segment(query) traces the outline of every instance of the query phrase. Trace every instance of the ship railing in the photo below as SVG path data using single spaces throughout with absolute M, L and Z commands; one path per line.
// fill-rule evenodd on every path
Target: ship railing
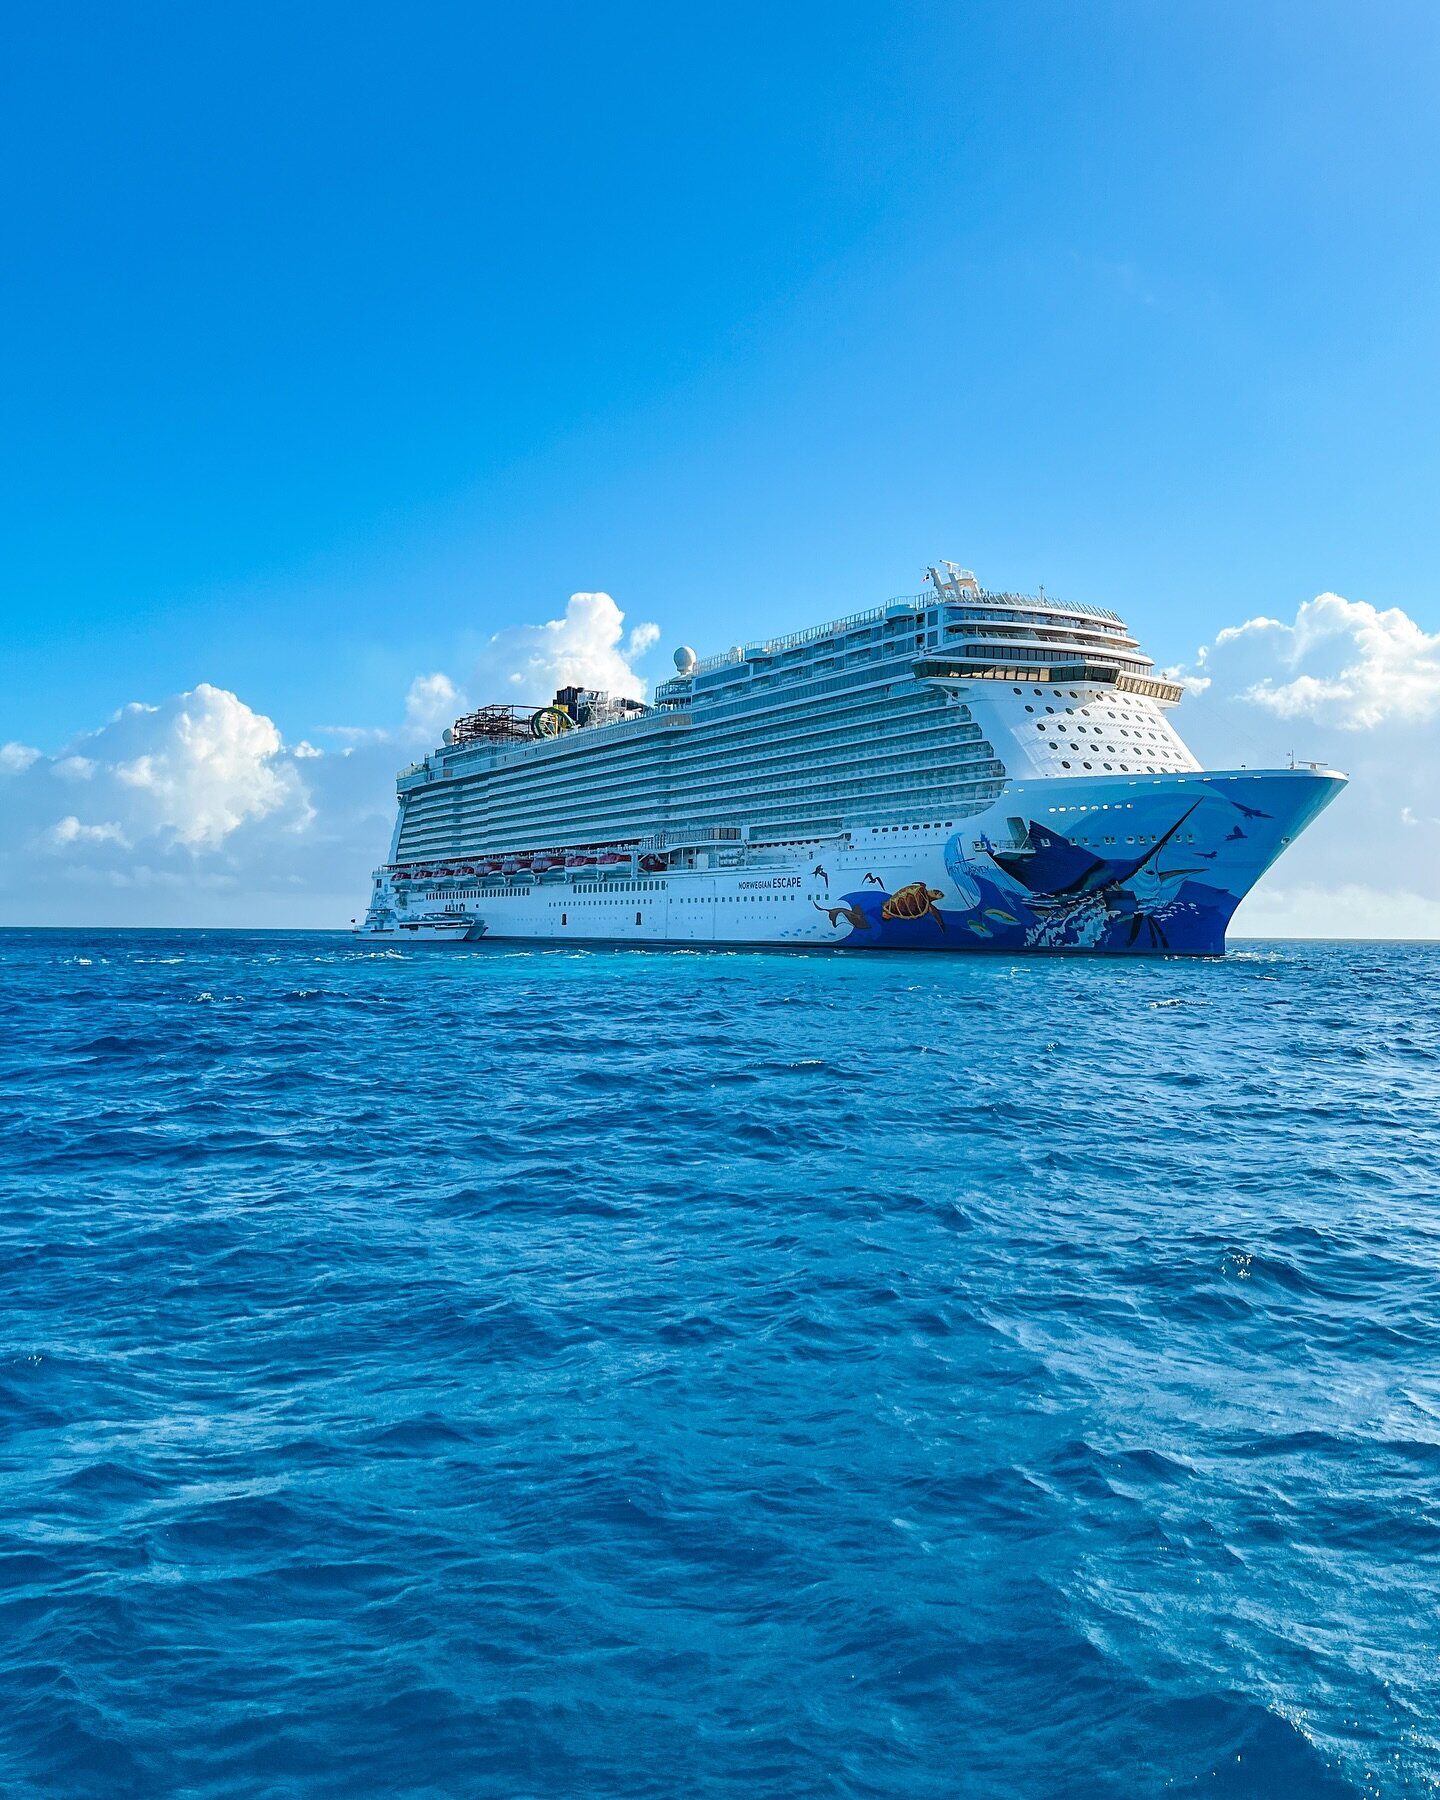
M 668 829 L 640 839 L 641 848 L 648 850 L 660 850 L 701 846 L 714 843 L 733 844 L 743 841 L 743 829 L 738 826 L 707 826 L 703 827 Z
M 1173 704 L 1179 703 L 1186 692 L 1182 685 L 1154 678 L 1142 677 L 1122 672 L 1116 677 L 1115 686 L 1120 690 L 1134 693 L 1163 702 Z
M 698 661 L 689 673 L 693 676 L 758 657 L 783 653 L 908 613 L 919 613 L 936 606 L 953 605 L 1026 609 L 1043 613 L 1053 612 L 1123 623 L 1118 614 L 1107 608 L 1052 598 L 1047 595 L 1028 595 L 1007 591 L 983 590 L 956 595 L 944 591 L 893 597 L 882 605 L 775 638 L 749 642 Z

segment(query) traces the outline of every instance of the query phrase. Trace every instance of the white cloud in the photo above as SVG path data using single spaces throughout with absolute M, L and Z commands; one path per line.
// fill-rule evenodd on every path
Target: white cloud
M 55 761 L 51 766 L 52 774 L 61 779 L 71 781 L 87 781 L 93 778 L 99 765 L 94 759 L 79 755 L 70 755 Z
M 448 675 L 437 672 L 427 675 L 417 675 L 411 683 L 406 698 L 406 725 L 408 733 L 433 741 L 465 708 L 458 688 Z
M 281 758 L 283 743 L 273 720 L 253 710 L 230 691 L 201 682 L 193 691 L 176 697 L 161 709 L 125 710 L 107 731 L 143 743 L 137 755 L 118 757 L 110 763 L 116 780 L 142 797 L 139 813 L 145 826 L 189 847 L 215 847 L 245 822 L 283 811 L 297 828 L 308 822 L 309 810 L 304 788 L 292 763 Z
M 15 741 L 9 741 L 0 746 L 0 774 L 9 774 L 22 773 L 42 757 L 42 751 Z
M 1380 610 L 1327 592 L 1299 606 L 1293 625 L 1263 617 L 1220 631 L 1213 645 L 1200 652 L 1200 668 L 1187 681 L 1197 690 L 1223 674 L 1236 692 L 1236 674 L 1252 677 L 1238 692 L 1282 718 L 1335 724 L 1346 730 L 1365 730 L 1392 720 L 1424 721 L 1440 716 L 1440 635 L 1429 635 L 1401 609 Z
M 1206 767 L 1283 766 L 1291 753 L 1348 771 L 1351 784 L 1279 860 L 1235 916 L 1235 934 L 1380 937 L 1440 936 L 1440 830 L 1434 776 L 1440 765 L 1440 641 L 1407 614 L 1325 593 L 1298 606 L 1292 623 L 1262 617 L 1222 630 L 1180 677 L 1189 690 L 1176 722 Z
M 623 612 L 607 593 L 572 593 L 563 617 L 537 625 L 514 627 L 495 634 L 477 668 L 475 688 L 484 698 L 508 696 L 524 703 L 544 704 L 559 686 L 582 685 L 633 698 L 643 698 L 649 684 L 631 665 L 642 658 L 660 637 L 659 627 L 652 623 L 638 624 L 626 638 Z
M 344 925 L 363 906 L 371 869 L 383 856 L 393 820 L 397 733 L 331 755 L 304 741 L 288 749 L 274 720 L 222 687 L 204 683 L 155 705 L 135 702 L 121 708 L 105 723 L 46 754 L 36 751 L 0 760 L 10 777 L 0 785 L 0 918 L 8 923 L 272 925 Z M 36 857 L 45 857 L 52 879 L 36 884 Z
M 75 815 L 68 815 L 56 823 L 49 832 L 50 841 L 59 848 L 75 844 L 92 844 L 113 843 L 124 846 L 128 842 L 120 825 L 114 822 L 105 822 L 97 824 L 84 824 Z
M 1369 884 L 1345 883 L 1333 888 L 1313 885 L 1284 886 L 1282 862 L 1270 879 L 1260 884 L 1238 911 L 1230 929 L 1231 938 L 1247 936 L 1317 938 L 1341 936 L 1363 939 L 1440 939 L 1440 898 L 1403 890 L 1387 891 Z M 1279 885 L 1270 885 L 1279 876 Z

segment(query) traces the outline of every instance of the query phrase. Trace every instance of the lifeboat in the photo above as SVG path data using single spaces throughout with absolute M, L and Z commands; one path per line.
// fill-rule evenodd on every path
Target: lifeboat
M 502 870 L 502 863 L 498 860 L 489 860 L 477 866 L 477 873 L 486 877 L 500 874 Z
M 580 870 L 593 868 L 597 860 L 593 854 L 584 852 L 567 854 L 565 861 L 565 867 L 570 870 Z
M 466 878 L 473 877 L 477 871 L 471 865 L 459 865 L 452 869 L 451 874 L 457 878 Z
M 654 873 L 663 872 L 667 866 L 665 858 L 657 854 L 651 853 L 639 857 L 639 868 L 646 873 Z
M 620 866 L 628 866 L 630 859 L 628 855 L 615 850 L 609 850 L 601 853 L 598 859 L 599 865 L 606 868 L 612 868 Z
M 562 858 L 549 853 L 539 853 L 533 857 L 531 866 L 536 873 L 541 873 L 562 866 Z
M 506 860 L 505 873 L 529 873 L 533 866 L 533 858 L 527 855 Z

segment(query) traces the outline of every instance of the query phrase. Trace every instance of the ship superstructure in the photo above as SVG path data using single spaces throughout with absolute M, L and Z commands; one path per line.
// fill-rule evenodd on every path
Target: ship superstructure
M 649 706 L 571 686 L 542 706 L 489 705 L 458 720 L 439 747 L 398 776 L 398 818 L 361 932 L 408 941 L 501 938 L 651 942 L 1220 952 L 1232 910 L 1272 860 L 1343 785 L 1344 777 L 1323 768 L 1202 771 L 1170 722 L 1184 689 L 1162 678 L 1112 611 L 982 588 L 971 573 L 946 563 L 929 570 L 927 591 L 821 625 L 699 660 L 686 648 Z

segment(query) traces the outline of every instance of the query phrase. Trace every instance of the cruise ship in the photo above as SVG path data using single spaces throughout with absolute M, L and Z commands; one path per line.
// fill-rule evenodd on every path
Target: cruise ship
M 387 943 L 509 941 L 935 950 L 1222 954 L 1232 912 L 1266 869 L 1343 787 L 1344 775 L 1314 763 L 1264 770 L 1201 768 L 1171 718 L 1184 689 L 1158 676 L 1119 616 L 1100 607 L 983 588 L 972 573 L 947 562 L 928 571 L 925 591 L 823 624 L 701 658 L 685 647 L 649 704 L 572 686 L 535 705 L 490 704 L 457 720 L 436 749 L 398 774 L 398 818 L 358 933 Z

